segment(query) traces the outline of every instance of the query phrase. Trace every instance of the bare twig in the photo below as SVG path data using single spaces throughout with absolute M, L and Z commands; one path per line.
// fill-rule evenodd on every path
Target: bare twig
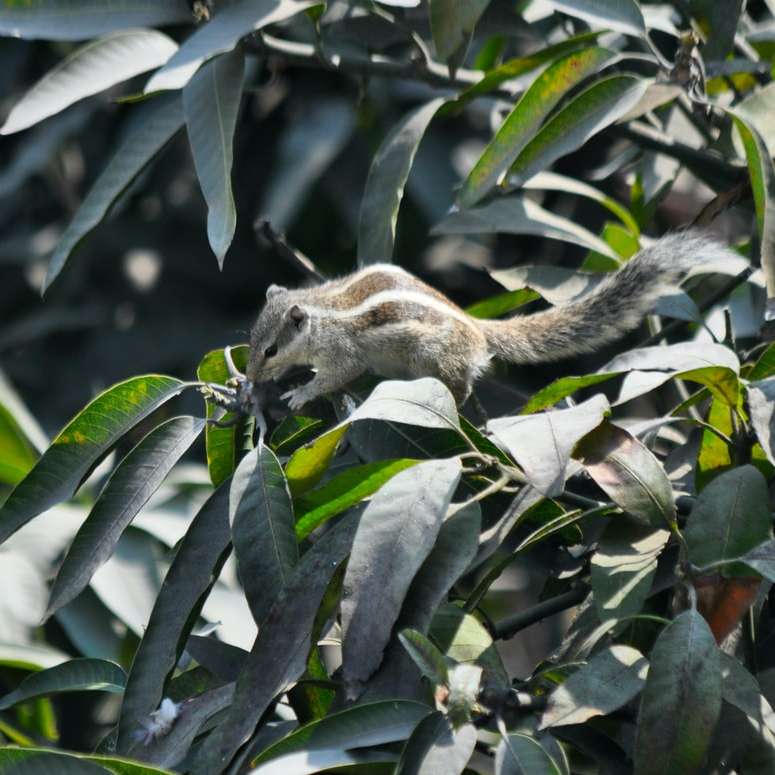
M 285 239 L 284 235 L 275 232 L 268 220 L 258 217 L 254 223 L 253 227 L 257 236 L 268 242 L 278 255 L 303 274 L 306 278 L 321 281 L 326 279 L 317 269 L 311 259 L 296 249 L 290 246 Z

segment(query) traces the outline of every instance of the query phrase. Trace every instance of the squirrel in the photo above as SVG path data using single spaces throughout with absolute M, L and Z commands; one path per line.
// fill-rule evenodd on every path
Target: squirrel
M 247 379 L 252 384 L 278 379 L 293 366 L 310 366 L 317 372 L 311 381 L 282 395 L 294 412 L 321 395 L 338 390 L 367 371 L 389 378 L 410 379 L 435 376 L 447 386 L 460 406 L 467 400 L 477 379 L 485 372 L 493 356 L 515 364 L 546 362 L 595 351 L 638 326 L 665 288 L 679 282 L 703 260 L 723 260 L 733 254 L 727 246 L 695 229 L 668 234 L 634 255 L 620 269 L 605 276 L 595 289 L 572 302 L 528 315 L 517 315 L 501 321 L 473 318 L 443 294 L 399 266 L 377 263 L 341 278 L 312 287 L 292 290 L 272 284 L 267 290 L 265 304 L 251 332 Z

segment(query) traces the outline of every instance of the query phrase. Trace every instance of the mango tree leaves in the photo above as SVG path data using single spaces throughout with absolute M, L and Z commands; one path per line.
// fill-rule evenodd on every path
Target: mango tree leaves
M 260 625 L 280 591 L 289 581 L 298 559 L 298 549 L 294 527 L 294 516 L 290 495 L 281 464 L 272 451 L 262 443 L 242 459 L 232 479 L 229 500 L 229 515 L 240 575 L 255 622 Z
M 584 436 L 600 424 L 609 410 L 608 402 L 603 395 L 597 395 L 573 408 L 530 415 L 495 419 L 488 422 L 488 428 L 522 468 L 531 484 L 545 496 L 551 497 L 560 493 L 564 487 L 567 466 L 576 443 Z
M 749 383 L 747 393 L 751 422 L 754 428 L 756 435 L 770 462 L 775 464 L 775 436 L 773 432 L 775 425 L 775 377 Z
M 56 504 L 71 497 L 94 466 L 124 434 L 152 412 L 183 389 L 185 384 L 171 377 L 150 375 L 133 378 L 115 385 L 96 397 L 61 431 L 30 472 L 14 489 L 0 510 L 0 544 L 38 514 Z
M 43 289 L 47 289 L 56 278 L 78 243 L 104 219 L 110 208 L 122 193 L 182 126 L 183 118 L 180 99 L 176 96 L 158 98 L 136 109 L 132 122 L 116 152 L 102 171 L 63 234 L 50 260 Z
M 563 399 L 571 395 L 578 390 L 598 384 L 618 376 L 622 372 L 607 372 L 587 375 L 560 377 L 533 395 L 521 410 L 521 414 L 532 414 L 551 407 Z
M 19 102 L 14 106 L 0 130 L 0 134 L 7 135 L 27 128 L 84 98 L 98 93 L 114 85 L 162 64 L 177 50 L 177 44 L 165 34 L 154 30 L 135 29 L 113 33 L 91 42 L 76 50 L 46 74 L 28 90 Z
M 360 685 L 370 677 L 378 666 L 411 581 L 431 550 L 461 475 L 460 462 L 456 459 L 423 462 L 397 475 L 381 488 L 364 511 L 354 541 L 344 580 L 344 589 L 341 607 L 343 638 L 343 676 L 348 694 L 357 694 Z M 418 492 L 424 493 L 422 498 L 417 497 Z
M 771 521 L 768 505 L 769 496 L 766 481 L 761 473 L 753 466 L 747 465 L 720 474 L 701 491 L 688 519 L 684 534 L 691 562 L 700 567 L 736 559 L 769 538 Z M 726 575 L 748 575 L 745 570 L 733 566 L 722 569 Z
M 681 614 L 662 631 L 651 652 L 651 662 L 640 708 L 634 756 L 636 775 L 687 775 L 700 772 L 721 710 L 721 689 L 720 654 L 713 636 L 704 618 L 693 608 Z
M 495 775 L 561 775 L 565 771 L 541 744 L 538 740 L 525 734 L 517 733 L 511 733 L 504 737 L 499 744 L 495 753 Z
M 75 0 L 37 0 L 33 3 L 5 2 L 0 9 L 0 34 L 27 39 L 66 40 L 82 40 L 125 28 L 150 27 L 191 22 L 193 17 L 186 0 Z
M 0 748 L 0 771 L 4 774 L 18 773 L 26 775 L 48 775 L 53 772 L 59 775 L 170 775 L 169 771 L 141 762 L 99 755 L 88 755 L 46 748 L 9 746 Z
M 391 261 L 393 250 L 398 210 L 403 197 L 404 187 L 420 142 L 430 122 L 444 103 L 445 98 L 436 98 L 413 110 L 394 127 L 385 139 L 376 154 L 370 168 L 361 204 L 358 231 L 358 259 L 359 265 Z
M 14 486 L 26 476 L 39 457 L 37 453 L 15 418 L 6 406 L 0 403 L 0 483 Z
M 161 484 L 169 472 L 200 434 L 204 427 L 204 420 L 186 416 L 171 419 L 153 430 L 127 454 L 111 475 L 92 509 L 73 540 L 52 587 L 46 615 L 49 616 L 76 597 L 87 585 L 95 572 L 112 554 L 123 532 Z
M 540 129 L 520 153 L 508 171 L 508 183 L 513 186 L 519 186 L 537 172 L 546 168 L 559 158 L 579 148 L 591 138 L 621 117 L 641 99 L 649 84 L 648 80 L 626 75 L 615 75 L 598 81 L 573 98 Z
M 557 10 L 582 19 L 593 26 L 615 30 L 639 37 L 644 37 L 646 33 L 645 22 L 638 4 L 633 0 L 549 0 L 549 4 Z
M 71 660 L 27 676 L 15 690 L 0 698 L 0 710 L 4 710 L 18 703 L 39 697 L 63 692 L 82 691 L 94 691 L 123 692 L 126 680 L 126 674 L 116 663 L 100 659 L 82 658 Z
M 622 707 L 635 697 L 643 689 L 648 671 L 648 662 L 639 651 L 629 646 L 616 644 L 600 651 L 587 663 L 573 673 L 549 695 L 546 709 L 541 717 L 540 728 L 583 723 L 593 717 L 608 714 Z
M 623 429 L 609 423 L 603 423 L 577 446 L 574 456 L 584 465 L 587 472 L 615 503 L 638 520 L 653 527 L 664 528 L 673 525 L 675 518 L 675 507 L 671 485 L 660 463 L 647 447 Z
M 157 71 L 145 86 L 145 94 L 160 90 L 179 89 L 185 86 L 203 62 L 217 55 L 233 50 L 241 38 L 264 27 L 287 19 L 318 4 L 313 0 L 236 0 L 236 2 L 219 7 L 210 22 L 199 27 L 180 47 L 163 68 Z
M 189 140 L 199 181 L 208 206 L 207 230 L 209 242 L 221 268 L 236 227 L 236 212 L 231 183 L 231 175 L 233 156 L 233 139 L 242 92 L 244 73 L 244 56 L 241 50 L 216 57 L 200 69 L 183 90 L 183 103 Z
M 395 771 L 395 775 L 454 775 L 458 775 L 463 772 L 474 750 L 477 738 L 476 728 L 471 724 L 465 724 L 455 729 L 447 716 L 437 710 L 419 722 L 406 743 Z
M 591 578 L 594 600 L 600 621 L 625 618 L 639 613 L 650 591 L 657 565 L 657 559 L 671 534 L 666 530 L 658 530 L 620 518 L 610 521 L 591 560 Z
M 444 656 L 426 636 L 415 630 L 407 628 L 399 632 L 399 640 L 414 662 L 422 675 L 430 679 L 434 685 L 443 685 L 448 683 L 449 678 L 447 665 Z
M 544 120 L 567 92 L 591 74 L 598 72 L 617 58 L 616 53 L 607 49 L 592 46 L 561 57 L 540 74 L 527 90 L 497 131 L 494 138 L 487 146 L 464 182 L 458 197 L 458 204 L 465 208 L 471 207 L 484 197 L 517 158 L 520 152 L 534 136 Z
M 362 704 L 348 708 L 301 727 L 268 748 L 252 761 L 252 765 L 260 775 L 280 775 L 284 773 L 318 772 L 322 763 L 316 757 L 317 752 L 363 748 L 407 739 L 418 723 L 430 714 L 430 708 L 424 704 L 408 701 L 397 700 Z M 300 769 L 307 760 L 314 769 Z
M 229 546 L 231 537 L 228 515 L 228 485 L 224 485 L 209 497 L 194 518 L 182 540 L 159 591 L 139 645 L 135 653 L 128 678 L 119 720 L 117 750 L 125 753 L 134 741 L 134 735 L 143 719 L 159 706 L 166 681 L 175 668 L 187 636 L 194 624 L 205 597 L 217 576 Z
M 476 24 L 491 0 L 429 0 L 429 11 L 431 31 L 435 49 L 439 59 L 445 62 L 451 61 L 457 55 L 464 54 Z

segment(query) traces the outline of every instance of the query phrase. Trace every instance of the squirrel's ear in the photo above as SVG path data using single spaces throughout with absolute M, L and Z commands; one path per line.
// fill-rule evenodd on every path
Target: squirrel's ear
M 274 284 L 272 284 L 267 288 L 266 295 L 267 300 L 274 296 L 278 294 L 287 292 L 287 288 Z
M 307 314 L 302 308 L 297 305 L 294 305 L 289 308 L 288 312 L 288 316 L 293 323 L 298 327 L 303 323 L 307 316 Z

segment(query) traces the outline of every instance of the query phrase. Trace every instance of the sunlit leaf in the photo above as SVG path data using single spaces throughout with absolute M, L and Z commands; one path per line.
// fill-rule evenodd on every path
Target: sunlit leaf
M 476 728 L 470 723 L 455 728 L 447 715 L 437 711 L 420 721 L 407 741 L 395 770 L 396 775 L 459 775 L 463 772 L 473 753 L 477 739 Z
M 638 4 L 633 0 L 548 0 L 549 4 L 557 10 L 582 19 L 594 27 L 611 29 L 641 37 L 646 33 L 644 19 Z
M 422 674 L 429 679 L 436 685 L 442 685 L 448 683 L 448 669 L 443 655 L 425 635 L 413 629 L 404 629 L 399 634 L 399 638 L 403 646 L 409 654 Z

